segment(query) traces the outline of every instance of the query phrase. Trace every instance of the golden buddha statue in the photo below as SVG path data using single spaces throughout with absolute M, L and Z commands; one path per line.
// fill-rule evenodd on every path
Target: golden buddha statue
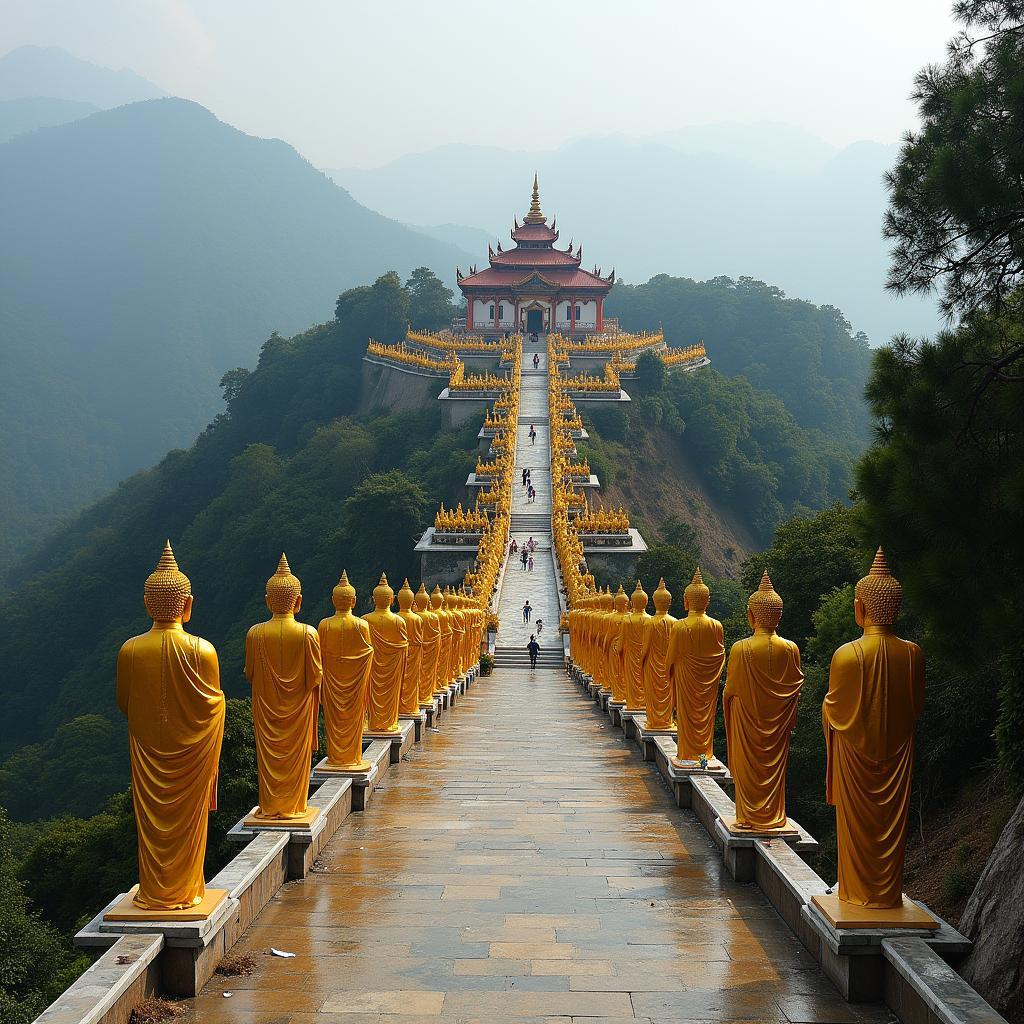
M 217 654 L 211 643 L 184 630 L 193 606 L 190 581 L 179 569 L 168 540 L 154 572 L 145 580 L 144 603 L 153 622 L 152 629 L 123 643 L 117 659 L 117 703 L 128 720 L 132 799 L 138 837 L 139 887 L 132 900 L 136 907 L 153 911 L 181 910 L 198 906 L 206 893 L 203 872 L 209 812 L 216 809 L 216 786 L 225 715 L 225 699 L 221 690 Z
M 452 680 L 458 679 L 463 673 L 463 660 L 465 652 L 465 617 L 458 605 L 457 595 L 448 587 L 445 591 L 445 608 L 450 617 L 452 629 L 451 653 L 448 668 L 448 678 Z
M 323 703 L 328 756 L 326 768 L 350 772 L 370 771 L 371 764 L 362 758 L 363 727 L 369 698 L 369 683 L 373 653 L 370 630 L 366 621 L 353 613 L 357 593 L 344 570 L 332 593 L 332 602 L 336 610 L 333 616 L 322 619 L 318 626 L 323 668 L 321 698 Z
M 722 623 L 706 614 L 711 594 L 697 566 L 691 582 L 684 590 L 684 608 L 688 615 L 674 623 L 670 637 L 667 660 L 675 695 L 677 730 L 677 754 L 672 762 L 678 767 L 692 768 L 698 766 L 702 756 L 713 769 L 721 766 L 713 754 L 714 729 L 720 678 L 725 664 L 724 634 Z
M 422 581 L 415 597 L 415 609 L 422 622 L 421 643 L 421 658 L 420 681 L 418 699 L 420 708 L 432 706 L 437 674 L 438 660 L 440 652 L 440 623 L 437 615 L 430 607 L 430 597 Z
M 826 800 L 836 808 L 838 855 L 838 901 L 866 908 L 894 909 L 903 907 L 902 880 L 914 750 L 914 725 L 924 703 L 924 658 L 919 646 L 896 636 L 892 628 L 900 609 L 903 589 L 889 571 L 882 548 L 878 549 L 869 573 L 856 583 L 854 609 L 856 622 L 863 630 L 862 637 L 840 647 L 833 656 L 822 714 L 827 754 Z
M 406 577 L 398 593 L 399 615 L 405 622 L 408 641 L 408 650 L 399 701 L 399 715 L 419 715 L 419 694 L 422 657 L 423 624 L 418 614 L 413 611 L 415 596 Z
M 643 683 L 646 711 L 646 728 L 651 731 L 669 731 L 673 725 L 674 693 L 669 677 L 667 656 L 672 627 L 677 620 L 668 611 L 671 605 L 672 596 L 662 578 L 653 595 L 655 615 L 645 620 L 646 638 L 645 645 L 646 655 L 643 668 Z
M 284 552 L 274 574 L 266 583 L 265 601 L 273 617 L 250 628 L 245 641 L 245 674 L 251 685 L 251 701 L 259 785 L 258 818 L 286 820 L 307 816 L 311 752 L 317 749 L 317 722 L 319 715 L 319 691 L 322 674 L 320 644 L 316 629 L 295 620 L 302 603 L 301 583 L 291 572 Z
M 803 676 L 798 645 L 775 634 L 784 607 L 765 569 L 758 589 L 748 599 L 748 620 L 754 635 L 733 644 L 729 655 L 727 680 L 723 695 L 723 712 L 728 748 L 729 767 L 735 783 L 736 829 L 774 832 L 788 828 L 785 803 L 786 772 L 791 735 L 794 728 Z
M 647 652 L 647 644 L 649 637 L 645 624 L 651 618 L 647 611 L 648 596 L 642 587 L 639 579 L 630 600 L 630 607 L 623 621 L 621 629 L 621 638 L 623 677 L 627 711 L 645 711 L 645 697 L 643 681 L 643 667 Z
M 398 722 L 399 706 L 409 644 L 405 620 L 390 609 L 395 595 L 383 572 L 373 592 L 374 610 L 362 616 L 369 626 L 373 653 L 368 711 L 368 731 L 372 733 L 396 733 L 400 731 Z
M 611 691 L 611 700 L 617 703 L 625 704 L 627 699 L 623 659 L 624 654 L 623 645 L 622 628 L 629 614 L 630 600 L 620 583 L 618 592 L 614 596 L 612 610 L 607 621 L 608 639 L 605 662 L 605 670 Z
M 444 596 L 438 584 L 431 595 L 431 609 L 438 616 L 440 638 L 437 673 L 435 681 L 435 693 L 441 693 L 446 692 L 453 678 L 449 673 L 452 655 L 453 630 L 451 617 L 444 605 Z
M 595 666 L 595 676 L 604 691 L 612 692 L 611 665 L 611 620 L 614 615 L 614 598 L 607 584 L 600 594 L 597 613 L 594 618 L 593 627 Z

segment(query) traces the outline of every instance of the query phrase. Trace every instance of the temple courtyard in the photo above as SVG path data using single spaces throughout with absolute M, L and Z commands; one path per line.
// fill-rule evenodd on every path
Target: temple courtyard
M 633 1021 L 747 1021 L 869 1023 L 893 1019 L 881 1004 L 851 1004 L 842 999 L 757 886 L 734 883 L 693 811 L 676 809 L 661 777 L 560 670 L 499 669 L 473 686 L 446 718 L 442 732 L 428 732 L 405 760 L 387 775 L 369 808 L 346 819 L 307 878 L 286 884 L 234 947 L 231 956 L 253 953 L 256 968 L 245 976 L 214 975 L 197 999 L 187 1001 L 189 1021 L 278 1024 L 446 1021 Z

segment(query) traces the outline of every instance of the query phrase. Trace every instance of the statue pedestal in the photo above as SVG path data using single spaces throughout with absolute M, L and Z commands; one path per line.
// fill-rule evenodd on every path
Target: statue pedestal
M 626 706 L 625 701 L 615 700 L 609 692 L 609 697 L 605 705 L 605 709 L 609 717 L 613 727 L 621 727 L 622 723 L 622 713 Z
M 757 859 L 756 843 L 777 840 L 792 846 L 795 850 L 809 851 L 817 848 L 818 843 L 795 822 L 790 819 L 784 827 L 771 830 L 758 830 L 738 828 L 736 824 L 734 803 L 719 789 L 714 795 L 717 811 L 720 815 L 713 824 L 712 837 L 722 850 L 724 863 L 735 881 L 745 883 L 756 881 Z M 702 817 L 698 803 L 707 800 L 703 785 L 693 793 L 695 809 Z
M 422 733 L 427 721 L 426 711 L 421 708 L 415 715 L 411 714 L 400 714 L 399 717 L 400 722 L 407 721 L 412 723 L 414 730 L 414 742 L 420 742 L 422 738 Z
M 717 788 L 731 784 L 732 780 L 726 766 L 720 762 L 714 770 L 685 766 L 681 768 L 676 766 L 677 743 L 672 736 L 654 736 L 654 759 L 659 771 L 671 788 L 678 807 L 689 808 L 693 806 L 691 795 L 692 783 L 703 779 L 714 783 Z M 731 801 L 723 790 L 722 795 L 729 805 L 719 816 L 735 812 Z
M 837 894 L 814 895 L 812 902 L 834 929 L 908 929 L 934 931 L 939 930 L 940 922 L 923 907 L 903 896 L 901 906 L 896 908 L 867 908 L 841 901 Z
M 382 731 L 381 732 L 364 730 L 363 735 L 365 740 L 386 740 L 391 744 L 390 753 L 390 762 L 397 765 L 406 754 L 413 744 L 414 728 L 413 721 L 399 717 L 398 730 L 394 732 Z
M 202 902 L 194 906 L 176 910 L 151 910 L 136 906 L 133 901 L 139 885 L 135 885 L 103 913 L 103 921 L 108 922 L 189 922 L 208 921 L 218 912 L 228 895 L 225 889 L 206 889 Z
M 653 762 L 656 758 L 657 737 L 662 736 L 668 738 L 675 744 L 677 735 L 675 728 L 657 729 L 652 729 L 648 727 L 646 715 L 637 715 L 633 721 L 636 741 L 641 751 L 642 757 L 645 762 Z
M 629 708 L 627 703 L 627 706 L 620 710 L 620 721 L 624 734 L 627 739 L 633 739 L 637 736 L 636 727 L 636 720 L 645 716 L 646 712 L 641 708 Z
M 314 821 L 320 813 L 320 808 L 310 804 L 303 815 L 287 819 L 271 818 L 260 815 L 258 806 L 253 808 L 249 815 L 244 818 L 242 822 L 244 827 L 260 830 L 264 829 L 309 830 Z
M 351 779 L 352 811 L 362 811 L 368 806 L 373 792 L 380 780 L 390 767 L 392 743 L 388 740 L 378 740 L 368 739 L 364 733 L 363 759 L 370 764 L 369 771 L 362 772 L 332 767 L 326 757 L 314 766 L 311 773 L 311 784 L 320 785 L 334 779 Z M 412 730 L 408 722 L 410 735 Z

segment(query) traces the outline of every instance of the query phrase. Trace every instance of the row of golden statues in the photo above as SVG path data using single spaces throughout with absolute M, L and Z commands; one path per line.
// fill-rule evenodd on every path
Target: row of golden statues
M 383 574 L 373 593 L 374 610 L 361 617 L 354 614 L 357 594 L 344 571 L 331 594 L 335 611 L 315 628 L 296 619 L 302 605 L 302 587 L 283 554 L 264 591 L 270 618 L 250 628 L 245 641 L 245 674 L 250 683 L 260 802 L 249 822 L 270 827 L 307 818 L 312 753 L 318 749 L 318 725 L 322 708 L 328 755 L 321 772 L 362 773 L 371 767 L 363 758 L 364 734 L 386 736 L 400 732 L 400 715 L 413 717 L 477 664 L 487 618 L 484 601 L 463 590 L 419 587 L 415 594 L 406 579 L 396 595 Z M 144 586 L 144 600 L 153 628 L 123 644 L 117 662 L 117 701 L 128 720 L 132 791 L 138 835 L 139 886 L 133 901 L 141 909 L 163 912 L 190 908 L 202 903 L 205 887 L 203 875 L 208 812 L 216 807 L 217 777 L 225 710 L 216 651 L 209 642 L 185 631 L 193 601 L 190 579 L 179 569 L 169 542 Z
M 420 369 L 428 370 L 439 375 L 450 374 L 456 364 L 456 357 L 454 353 L 442 359 L 435 359 L 403 344 L 387 345 L 375 341 L 371 339 L 367 345 L 367 354 L 396 363 L 414 366 Z
M 647 613 L 649 598 L 638 580 L 632 595 L 598 588 L 587 568 L 578 527 L 589 513 L 579 513 L 571 480 L 563 478 L 566 453 L 553 451 L 553 541 L 568 604 L 567 622 L 572 661 L 627 711 L 644 714 L 648 731 L 676 731 L 676 769 L 725 774 L 725 767 L 715 756 L 713 740 L 722 672 L 727 682 L 721 695 L 730 771 L 735 787 L 735 833 L 769 835 L 790 832 L 785 799 L 786 770 L 803 678 L 798 645 L 777 635 L 784 604 L 766 572 L 747 604 L 751 635 L 733 644 L 726 662 L 723 625 L 707 613 L 711 595 L 698 567 L 683 594 L 683 618 L 670 615 L 672 597 L 662 580 L 653 595 L 654 615 Z M 909 910 L 902 891 L 916 720 L 923 707 L 924 669 L 921 648 L 894 633 L 903 593 L 879 547 L 869 572 L 856 584 L 853 614 L 863 636 L 839 648 L 832 659 L 822 717 L 827 759 L 825 797 L 836 809 L 838 853 L 838 906 L 880 913 L 879 921 L 929 927 Z M 567 381 L 556 371 L 550 374 L 549 405 L 552 422 L 565 413 Z
M 595 508 L 588 506 L 573 519 L 571 526 L 578 533 L 615 534 L 628 534 L 630 527 L 629 518 L 621 503 L 618 509 L 606 509 L 602 506 Z

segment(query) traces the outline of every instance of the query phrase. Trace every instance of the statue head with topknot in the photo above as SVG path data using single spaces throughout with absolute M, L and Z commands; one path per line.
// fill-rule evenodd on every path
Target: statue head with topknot
M 658 585 L 653 595 L 653 602 L 657 614 L 666 614 L 671 606 L 672 596 L 671 592 L 667 589 L 664 578 L 661 578 Z
M 439 584 L 435 584 L 435 587 L 430 596 L 432 610 L 437 611 L 443 609 L 444 598 Z
M 757 590 L 748 597 L 748 620 L 752 628 L 762 628 L 774 631 L 780 622 L 783 610 L 783 601 L 774 588 L 768 573 L 765 568 Z
M 700 612 L 706 612 L 710 601 L 710 591 L 703 580 L 699 565 L 695 570 L 691 583 L 684 589 L 684 606 L 687 611 Z
M 898 616 L 902 599 L 902 587 L 898 580 L 890 574 L 883 548 L 879 546 L 868 574 L 857 582 L 855 589 L 855 618 L 859 626 L 871 625 L 892 626 Z
M 642 612 L 646 610 L 648 602 L 648 595 L 643 588 L 640 580 L 637 580 L 635 588 L 631 596 L 630 601 L 631 607 L 634 612 Z
M 188 622 L 192 608 L 192 597 L 190 579 L 179 569 L 169 540 L 167 540 L 155 570 L 148 576 L 144 586 L 144 601 L 147 612 L 154 621 L 163 622 L 181 621 Z
M 299 579 L 292 574 L 285 553 L 282 552 L 276 571 L 268 580 L 266 584 L 265 597 L 267 606 L 273 614 L 292 614 L 299 611 L 301 604 L 301 585 Z
M 397 595 L 400 612 L 407 612 L 411 610 L 414 602 L 415 596 L 410 586 L 407 578 L 405 578 L 401 587 Z
M 332 602 L 336 610 L 340 612 L 351 611 L 356 603 L 356 590 L 347 577 L 347 571 L 343 569 L 338 583 L 332 590 Z
M 422 580 L 419 587 L 415 595 L 415 608 L 417 612 L 422 612 L 428 610 L 430 606 L 430 596 L 427 592 Z
M 392 604 L 395 596 L 394 591 L 389 584 L 386 575 L 386 573 L 382 572 L 379 583 L 373 590 L 373 599 L 376 611 L 390 610 Z
M 620 582 L 619 588 L 614 596 L 613 607 L 615 612 L 621 613 L 625 613 L 629 606 L 629 598 Z

